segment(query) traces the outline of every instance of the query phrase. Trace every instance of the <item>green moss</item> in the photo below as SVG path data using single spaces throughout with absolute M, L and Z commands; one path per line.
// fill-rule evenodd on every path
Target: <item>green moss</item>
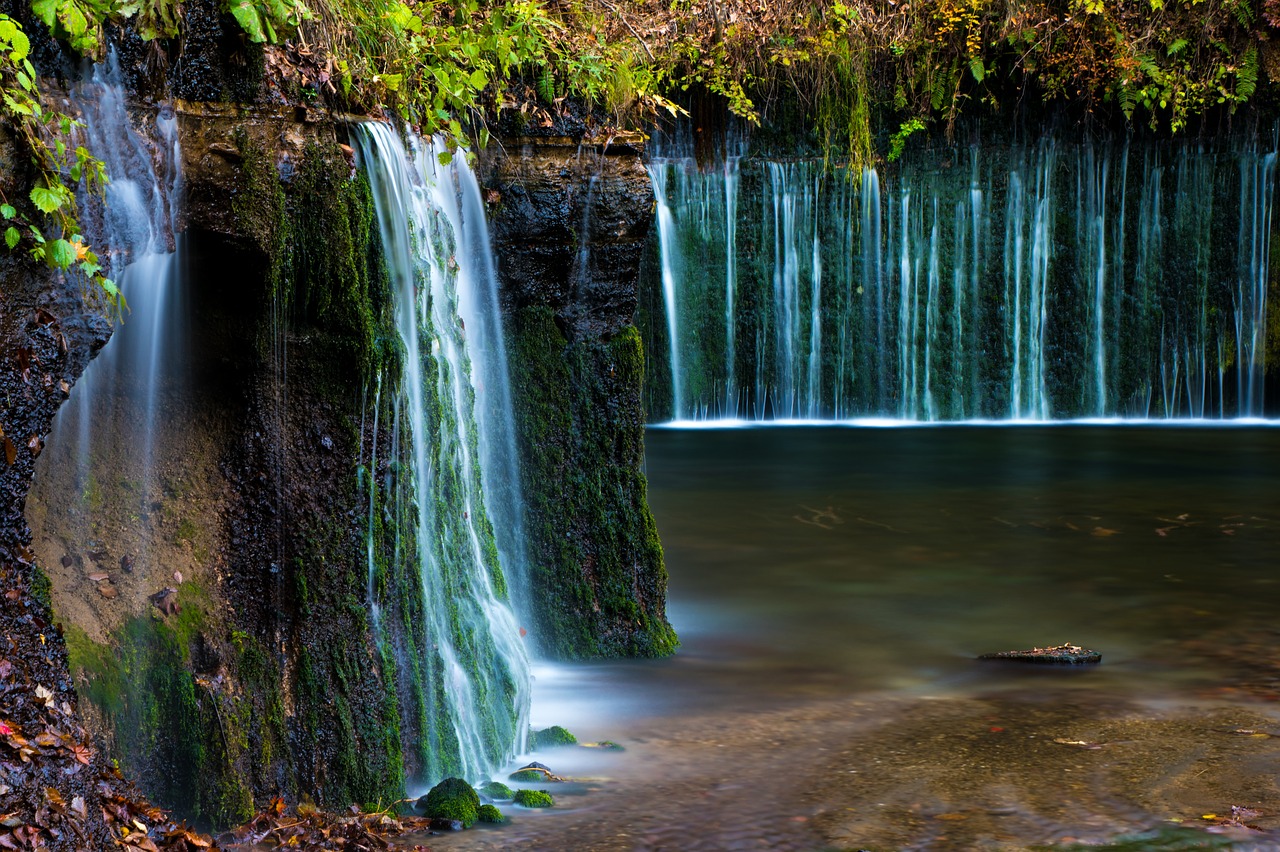
M 523 769 L 512 773 L 508 776 L 509 780 L 519 783 L 525 783 L 540 782 L 545 780 L 545 775 L 537 770 Z
M 578 742 L 577 738 L 570 732 L 562 726 L 553 726 L 542 730 L 530 732 L 530 749 L 534 751 L 574 745 Z
M 99 644 L 90 639 L 86 632 L 76 624 L 64 625 L 64 638 L 67 646 L 71 668 L 79 677 L 78 690 L 81 695 L 109 715 L 118 712 L 121 706 L 123 691 L 123 676 L 118 655 L 107 645 Z
M 192 544 L 196 541 L 198 534 L 198 528 L 194 520 L 189 517 L 185 516 L 179 522 L 174 533 L 174 539 L 175 543 L 187 542 Z
M 505 823 L 506 819 L 500 810 L 495 806 L 491 804 L 483 804 L 478 809 L 477 813 L 479 821 L 484 823 L 497 824 Z
M 32 597 L 48 611 L 52 612 L 51 585 L 49 578 L 39 566 L 33 566 L 30 588 Z
M 554 806 L 554 800 L 551 795 L 541 790 L 521 789 L 516 792 L 514 798 L 514 803 L 523 807 L 532 808 L 548 808 Z
M 656 528 L 646 502 L 646 485 L 642 471 L 644 419 L 639 394 L 644 375 L 643 344 L 635 327 L 624 327 L 609 341 L 567 341 L 549 307 L 522 308 L 513 322 L 510 359 L 522 455 L 522 481 L 529 510 L 529 546 L 536 643 L 547 656 L 570 659 L 615 656 L 660 656 L 674 652 L 678 642 L 664 614 L 666 574 Z
M 207 643 L 207 597 L 200 588 L 188 583 L 179 588 L 177 614 L 163 618 L 151 613 L 128 620 L 104 645 L 92 641 L 82 629 L 73 626 L 64 630 L 72 666 L 82 686 L 82 695 L 98 708 L 113 729 L 112 755 L 123 769 L 148 780 L 148 793 L 160 804 L 172 808 L 201 825 L 218 826 L 242 822 L 253 814 L 253 801 L 247 782 L 236 769 L 236 761 L 246 746 L 245 716 L 237 710 L 235 698 L 192 673 L 191 651 L 196 642 Z
M 429 818 L 460 820 L 468 829 L 476 822 L 481 805 L 478 794 L 466 781 L 458 778 L 447 778 L 431 789 L 422 800 L 424 815 Z
M 513 798 L 514 792 L 508 785 L 495 781 L 489 781 L 480 787 L 478 791 L 481 795 L 494 800 L 509 800 Z

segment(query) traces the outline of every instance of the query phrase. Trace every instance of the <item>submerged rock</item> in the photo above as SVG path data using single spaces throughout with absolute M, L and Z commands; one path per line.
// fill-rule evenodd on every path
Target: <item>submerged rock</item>
M 553 774 L 547 766 L 537 762 L 533 762 L 510 774 L 509 780 L 523 783 L 534 782 L 561 782 L 565 779 Z
M 1042 648 L 1038 647 L 1027 650 L 1007 651 L 983 654 L 977 658 L 981 660 L 999 660 L 1035 664 L 1062 665 L 1077 665 L 1096 664 L 1101 661 L 1101 653 L 1072 644 L 1061 644 L 1063 645 Z
M 587 743 L 579 743 L 580 747 L 599 750 L 614 751 L 626 751 L 623 746 L 615 742 L 607 740 Z
M 432 819 L 432 828 L 437 828 L 436 821 L 456 821 L 461 823 L 461 827 L 468 828 L 477 821 L 480 804 L 479 796 L 469 783 L 460 778 L 448 778 L 436 785 L 424 796 L 419 799 L 418 804 L 426 817 Z

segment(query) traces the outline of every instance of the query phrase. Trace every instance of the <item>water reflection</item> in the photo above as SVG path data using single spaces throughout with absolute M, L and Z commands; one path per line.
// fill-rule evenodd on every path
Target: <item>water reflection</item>
M 697 672 L 687 700 L 696 704 L 711 678 L 742 682 L 745 701 L 876 690 L 959 691 L 1006 675 L 969 662 L 984 651 L 1072 641 L 1102 650 L 1105 664 L 1087 675 L 1090 686 L 1144 694 L 1164 693 L 1213 674 L 1178 658 L 1177 644 L 1213 629 L 1267 623 L 1280 598 L 1272 566 L 1280 529 L 1274 485 L 1280 470 L 1280 433 L 1273 429 L 1122 428 L 1080 425 L 1024 428 L 844 429 L 652 430 L 647 444 L 650 493 L 671 572 L 672 619 L 686 646 L 664 676 L 676 681 L 686 669 Z

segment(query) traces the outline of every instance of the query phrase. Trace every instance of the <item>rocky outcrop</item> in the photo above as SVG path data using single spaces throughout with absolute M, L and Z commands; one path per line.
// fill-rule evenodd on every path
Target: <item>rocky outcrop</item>
M 641 401 L 644 367 L 641 339 L 635 325 L 640 259 L 646 245 L 653 209 L 652 190 L 640 159 L 642 140 L 637 135 L 594 139 L 576 136 L 507 137 L 484 153 L 481 170 L 509 331 L 508 345 L 523 464 L 523 486 L 530 516 L 527 523 L 531 598 L 524 607 L 536 646 L 553 657 L 658 656 L 673 652 L 677 641 L 665 617 L 666 572 L 656 529 L 646 501 L 646 482 L 642 472 L 644 415 Z
M 421 622 L 422 578 L 406 568 L 392 518 L 368 516 L 371 478 L 389 489 L 402 460 L 381 458 L 368 470 L 370 446 L 389 447 L 395 418 L 374 416 L 378 378 L 394 387 L 400 356 L 368 187 L 353 165 L 343 118 L 305 107 L 177 101 L 170 102 L 180 132 L 186 195 L 179 229 L 185 276 L 186 346 L 171 366 L 184 382 L 165 380 L 156 388 L 164 412 L 154 437 L 153 487 L 144 487 L 124 462 L 141 451 L 121 385 L 88 408 L 94 430 L 112 434 L 85 473 L 70 447 L 50 447 L 30 506 L 25 497 L 54 414 L 111 328 L 77 288 L 12 255 L 0 255 L 0 381 L 9 396 L 0 422 L 15 454 L 0 470 L 4 501 L 0 556 L 20 597 L 2 602 L 8 622 L 25 624 L 13 641 L 32 678 L 79 707 L 111 757 L 159 803 L 210 826 L 236 822 L 275 795 L 335 808 L 402 797 L 404 778 L 426 764 L 434 696 L 425 694 L 418 661 L 432 658 L 422 635 L 399 627 Z M 633 320 L 638 266 L 653 208 L 636 138 L 584 145 L 563 138 L 514 143 L 485 159 L 510 328 L 514 389 L 527 462 L 522 476 L 532 508 L 527 625 L 546 652 L 564 657 L 669 654 L 676 641 L 663 613 L 666 577 L 642 478 L 642 354 Z M 13 198 L 23 183 L 12 146 L 0 143 L 0 189 Z M 368 593 L 376 582 L 384 630 L 371 625 Z M 178 81 L 177 94 L 200 94 L 189 74 Z M 51 625 L 64 624 L 70 653 Z M 23 512 L 38 529 L 33 542 Z

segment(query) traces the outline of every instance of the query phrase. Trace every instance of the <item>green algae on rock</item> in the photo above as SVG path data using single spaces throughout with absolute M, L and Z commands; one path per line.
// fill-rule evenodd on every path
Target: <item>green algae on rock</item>
M 579 742 L 574 735 L 562 726 L 552 726 L 547 728 L 530 732 L 529 741 L 529 747 L 531 751 L 536 751 L 575 745 Z
M 478 821 L 483 823 L 496 824 L 500 824 L 506 822 L 506 818 L 498 808 L 491 804 L 482 804 L 477 810 Z
M 522 807 L 531 808 L 548 808 L 554 806 L 554 800 L 551 795 L 541 790 L 521 789 L 515 793 L 514 803 Z
M 470 828 L 479 818 L 481 805 L 479 796 L 467 781 L 457 778 L 447 778 L 432 788 L 419 802 L 425 816 L 432 819 L 456 820 L 462 822 L 465 827 Z
M 508 785 L 495 781 L 489 781 L 479 787 L 477 792 L 482 796 L 494 800 L 505 801 L 510 800 L 514 797 L 514 792 Z

